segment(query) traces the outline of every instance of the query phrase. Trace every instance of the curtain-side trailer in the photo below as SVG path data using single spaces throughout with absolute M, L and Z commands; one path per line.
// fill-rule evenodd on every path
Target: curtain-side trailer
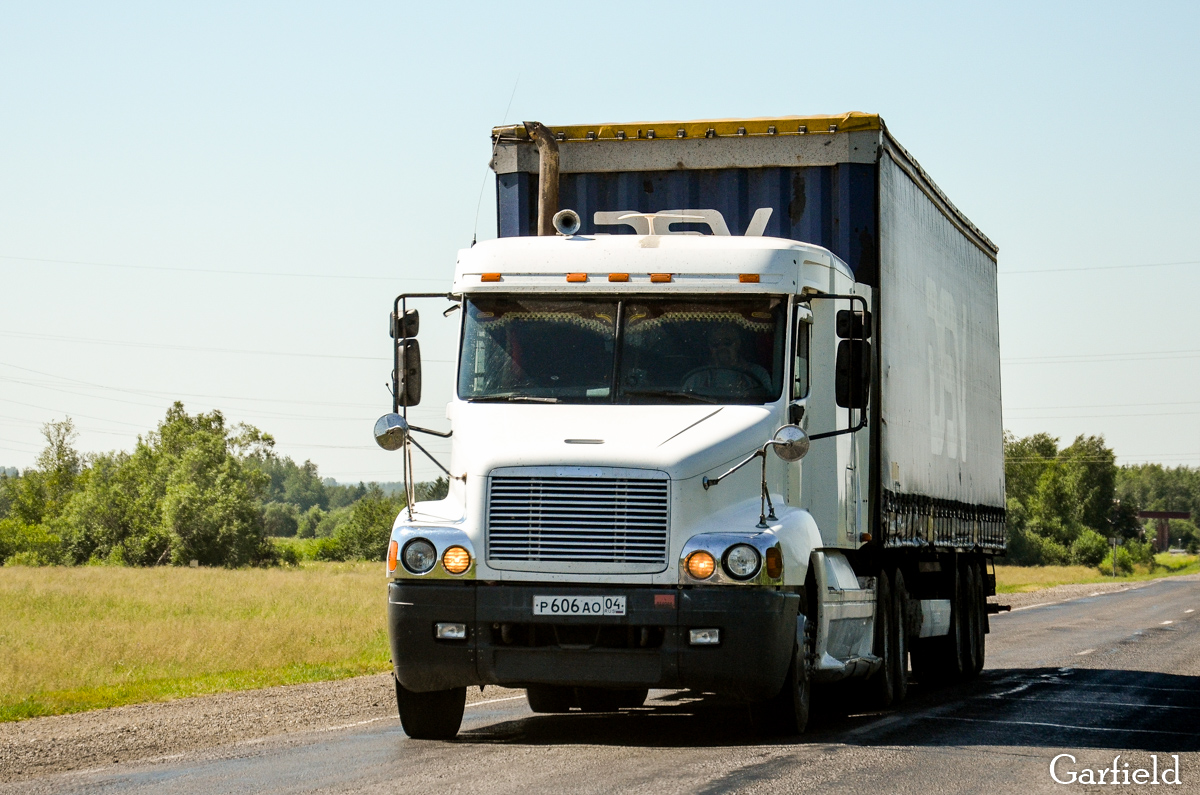
M 460 252 L 449 292 L 397 296 L 390 321 L 395 353 L 393 410 L 375 425 L 381 447 L 402 450 L 408 482 L 417 433 L 450 435 L 449 495 L 438 502 L 409 503 L 393 526 L 388 558 L 388 621 L 401 723 L 415 737 L 449 737 L 458 731 L 468 685 L 525 687 L 534 712 L 602 711 L 641 706 L 648 689 L 685 687 L 742 699 L 763 729 L 794 733 L 805 729 L 812 687 L 854 678 L 883 706 L 904 697 L 909 679 L 971 677 L 983 667 L 994 558 L 1006 549 L 995 245 L 952 204 L 874 114 L 851 115 L 548 127 L 534 122 L 493 130 L 499 237 Z M 417 303 L 435 297 L 461 309 L 460 346 L 447 432 L 412 426 L 406 412 L 421 399 Z

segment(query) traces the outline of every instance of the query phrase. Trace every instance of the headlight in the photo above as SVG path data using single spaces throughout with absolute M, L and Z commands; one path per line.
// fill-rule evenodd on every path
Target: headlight
M 427 540 L 418 538 L 407 543 L 403 550 L 402 557 L 405 568 L 415 574 L 423 574 L 428 572 L 436 565 L 437 555 L 434 546 Z
M 723 564 L 727 574 L 732 578 L 740 580 L 750 579 L 759 571 L 761 557 L 755 548 L 747 544 L 738 544 L 728 549 L 724 555 Z

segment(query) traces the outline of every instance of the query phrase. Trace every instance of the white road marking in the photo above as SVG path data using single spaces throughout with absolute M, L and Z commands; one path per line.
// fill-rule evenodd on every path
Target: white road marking
M 996 720 L 943 716 L 937 716 L 936 720 L 951 720 L 967 722 L 1009 725 L 1022 725 L 1088 731 L 1126 733 L 1165 734 L 1195 737 L 1195 733 L 1138 729 L 1127 729 L 1108 727 L 1069 725 L 1045 722 Z
M 526 695 L 515 696 L 502 698 L 469 703 L 464 706 L 471 707 L 520 699 L 524 699 Z
M 1046 606 L 1055 603 L 1040 603 L 1021 607 L 1012 608 L 1009 612 L 1016 612 L 1022 610 L 1030 609 L 1043 606 Z
M 1187 614 L 1195 612 L 1194 611 L 1194 609 L 1188 609 L 1184 611 L 1186 615 Z
M 1173 623 L 1175 623 L 1171 620 L 1167 620 L 1162 622 L 1161 621 L 1160 625 L 1169 625 Z
M 1077 653 L 1076 656 L 1083 656 L 1094 652 L 1096 650 L 1093 648 L 1089 648 Z

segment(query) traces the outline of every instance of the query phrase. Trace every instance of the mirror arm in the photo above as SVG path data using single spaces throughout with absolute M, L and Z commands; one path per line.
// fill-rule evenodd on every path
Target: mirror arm
M 449 477 L 453 477 L 447 468 L 444 466 L 413 438 L 411 436 L 407 440 L 410 442 L 428 458 L 433 463 Z
M 867 421 L 866 409 L 858 409 L 860 417 L 857 425 L 844 429 L 814 434 L 809 434 L 810 441 L 856 432 L 866 427 Z
M 450 438 L 454 431 L 442 432 L 413 425 L 409 425 L 410 430 L 416 431 L 442 438 Z
M 748 464 L 756 458 L 762 456 L 765 458 L 766 445 L 765 447 L 756 450 L 750 455 L 720 475 L 714 478 L 703 477 L 701 482 L 704 489 L 707 490 L 711 487 L 717 485 L 724 479 Z

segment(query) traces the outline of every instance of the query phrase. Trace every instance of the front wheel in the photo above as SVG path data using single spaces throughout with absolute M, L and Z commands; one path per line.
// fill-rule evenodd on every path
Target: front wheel
M 408 690 L 396 679 L 395 687 L 398 710 L 402 726 L 406 734 L 414 739 L 448 740 L 455 737 L 461 725 L 465 707 L 466 687 L 460 687 L 447 690 L 419 693 Z
M 811 710 L 811 680 L 808 653 L 811 647 L 810 633 L 806 632 L 804 648 L 796 647 L 786 678 L 780 692 L 768 701 L 751 706 L 751 717 L 760 731 L 767 734 L 789 736 L 802 734 L 806 730 Z

